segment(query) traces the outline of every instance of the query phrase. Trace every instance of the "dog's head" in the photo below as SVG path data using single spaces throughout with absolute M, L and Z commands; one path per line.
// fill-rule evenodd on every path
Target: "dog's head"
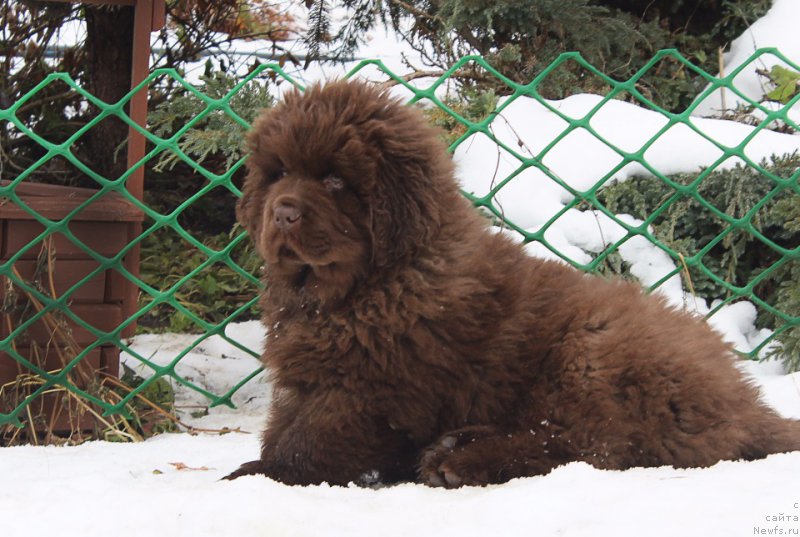
M 259 116 L 249 135 L 248 173 L 237 210 L 238 220 L 248 230 L 266 263 L 268 279 L 323 300 L 341 297 L 372 272 L 407 262 L 438 230 L 442 217 L 441 199 L 458 191 L 452 177 L 452 164 L 436 131 L 428 126 L 420 112 L 402 104 L 366 83 L 340 81 L 291 93 L 281 103 Z

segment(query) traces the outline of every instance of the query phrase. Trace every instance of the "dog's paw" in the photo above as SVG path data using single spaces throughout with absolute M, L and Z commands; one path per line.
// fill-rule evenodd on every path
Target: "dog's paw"
M 490 484 L 490 470 L 487 465 L 488 458 L 483 454 L 483 448 L 480 444 L 479 439 L 495 434 L 489 428 L 470 428 L 446 434 L 424 451 L 421 457 L 419 475 L 421 482 L 430 486 L 452 488 L 464 486 L 484 486 Z

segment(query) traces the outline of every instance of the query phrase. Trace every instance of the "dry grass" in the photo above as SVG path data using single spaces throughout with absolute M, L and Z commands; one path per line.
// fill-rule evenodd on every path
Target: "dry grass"
M 139 393 L 124 405 L 128 417 L 118 414 L 105 416 L 103 406 L 118 405 L 134 388 L 117 378 L 97 369 L 84 358 L 67 371 L 65 385 L 57 384 L 47 385 L 46 379 L 17 362 L 17 378 L 0 386 L 0 405 L 5 413 L 11 412 L 38 390 L 48 386 L 25 406 L 20 416 L 22 428 L 7 424 L 0 427 L 0 445 L 12 445 L 24 443 L 43 444 L 76 444 L 99 438 L 116 441 L 139 441 L 152 434 L 176 428 L 182 423 L 175 417 L 172 405 L 157 404 Z M 41 314 L 40 321 L 51 338 L 46 342 L 28 341 L 30 351 L 26 357 L 31 363 L 53 375 L 63 372 L 74 358 L 84 350 L 76 341 L 65 315 L 56 309 Z M 46 308 L 33 294 L 14 285 L 12 278 L 4 276 L 5 299 L 0 310 L 8 334 L 15 329 L 15 320 L 43 312 Z M 57 298 L 53 276 L 55 257 L 52 241 L 45 239 L 37 260 L 36 281 L 28 283 L 51 297 Z M 104 404 L 99 405 L 83 398 L 66 386 L 79 388 Z M 56 368 L 44 363 L 47 355 L 55 355 L 57 360 Z M 10 346 L 17 353 L 17 343 L 25 333 L 11 341 Z M 16 268 L 11 268 L 16 279 L 23 280 Z

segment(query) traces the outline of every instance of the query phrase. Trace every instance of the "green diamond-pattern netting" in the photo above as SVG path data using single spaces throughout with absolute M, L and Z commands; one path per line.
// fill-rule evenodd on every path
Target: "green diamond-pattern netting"
M 182 137 L 211 114 L 223 114 L 246 130 L 247 122 L 230 107 L 230 99 L 246 85 L 267 74 L 303 88 L 278 65 L 260 65 L 220 99 L 211 98 L 188 83 L 174 70 L 157 70 L 118 103 L 106 104 L 82 89 L 66 74 L 52 74 L 7 109 L 0 110 L 0 123 L 10 126 L 42 147 L 42 157 L 8 184 L 0 185 L 0 203 L 17 205 L 44 229 L 26 245 L 13 252 L 6 252 L 0 266 L 0 275 L 5 286 L 30 297 L 41 306 L 16 326 L 10 324 L 0 343 L 0 361 L 40 378 L 24 399 L 0 406 L 0 425 L 21 425 L 31 403 L 56 387 L 64 388 L 103 411 L 103 415 L 127 414 L 127 404 L 159 378 L 167 377 L 206 396 L 209 406 L 232 405 L 232 395 L 261 371 L 254 360 L 253 371 L 221 393 L 211 393 L 175 371 L 182 358 L 212 336 L 218 336 L 237 348 L 256 357 L 258 353 L 227 335 L 224 329 L 255 304 L 256 296 L 221 321 L 211 322 L 191 310 L 176 297 L 177 290 L 203 273 L 224 265 L 241 277 L 242 286 L 256 287 L 259 279 L 235 261 L 232 251 L 247 240 L 244 232 L 234 236 L 223 249 L 210 248 L 184 229 L 179 220 L 182 213 L 209 192 L 220 187 L 235 196 L 241 195 L 230 179 L 244 165 L 244 158 L 232 163 L 224 174 L 213 173 L 181 148 Z M 800 246 L 783 247 L 761 233 L 753 223 L 756 213 L 776 196 L 789 194 L 796 203 L 800 203 L 799 171 L 781 178 L 747 157 L 743 149 L 756 134 L 777 120 L 797 129 L 786 113 L 800 99 L 798 95 L 777 111 L 744 95 L 733 85 L 737 75 L 768 53 L 796 70 L 796 66 L 775 49 L 763 49 L 722 79 L 707 74 L 674 50 L 661 51 L 631 79 L 620 82 L 605 75 L 576 54 L 564 54 L 528 84 L 518 84 L 502 76 L 479 57 L 464 57 L 425 89 L 416 88 L 376 60 L 363 61 L 348 74 L 350 78 L 364 69 L 377 69 L 412 93 L 411 103 L 427 101 L 444 111 L 463 127 L 463 134 L 450 145 L 451 152 L 477 133 L 487 137 L 518 162 L 518 168 L 507 177 L 497 178 L 491 191 L 481 196 L 465 193 L 472 202 L 521 235 L 526 243 L 537 242 L 581 270 L 594 271 L 626 242 L 635 237 L 644 237 L 675 260 L 675 269 L 650 287 L 652 291 L 680 272 L 694 269 L 727 290 L 727 297 L 712 308 L 710 316 L 732 301 L 746 299 L 778 319 L 775 332 L 748 354 L 752 358 L 784 331 L 798 329 L 800 319 L 766 302 L 754 293 L 754 288 L 784 265 L 800 262 Z M 665 59 L 682 65 L 709 83 L 698 101 L 723 87 L 763 114 L 764 119 L 736 147 L 729 147 L 700 130 L 689 120 L 695 105 L 680 113 L 670 113 L 638 91 L 637 82 Z M 149 150 L 140 162 L 114 180 L 99 175 L 72 153 L 71 145 L 93 127 L 114 115 L 147 137 Z M 50 219 L 31 208 L 17 191 L 29 175 L 50 160 L 61 158 L 95 181 L 99 190 L 61 218 Z M 143 86 L 163 77 L 171 77 L 204 104 L 202 111 L 165 138 L 136 126 L 123 110 L 132 96 Z M 17 117 L 17 111 L 45 87 L 55 82 L 68 85 L 98 111 L 95 117 L 59 144 L 40 138 Z M 70 224 L 83 209 L 111 194 L 126 198 L 151 224 L 113 255 L 101 255 L 72 232 Z M 130 195 L 125 186 L 134 169 L 161 157 L 167 151 L 206 179 L 203 187 L 165 215 Z M 505 217 L 494 196 L 523 171 L 534 166 L 573 197 L 564 207 L 535 231 L 527 230 Z M 74 313 L 73 297 L 88 281 L 111 270 L 131 282 L 152 299 L 110 331 L 100 330 Z M 60 233 L 95 263 L 85 276 L 56 297 L 39 286 L 20 277 L 14 266 L 22 257 L 41 248 L 43 240 Z M 589 189 L 578 191 L 549 170 L 543 162 L 550 151 L 577 129 L 588 132 L 622 159 Z M 597 193 L 622 167 L 635 162 L 675 191 L 639 225 L 633 225 L 604 206 Z M 122 259 L 151 234 L 168 232 L 205 256 L 181 278 L 157 289 L 126 269 Z M 158 365 L 132 348 L 122 332 L 156 307 L 169 307 L 189 318 L 195 330 L 202 332 L 166 365 Z M 686 184 L 678 184 L 646 161 L 645 153 L 661 136 L 676 125 L 685 125 L 722 152 L 718 160 Z M 553 246 L 545 236 L 553 224 L 570 210 L 587 208 L 601 212 L 627 232 L 587 263 L 579 263 Z M 733 217 L 698 194 L 698 187 L 723 161 L 736 156 L 772 183 L 768 194 L 744 216 Z M 115 402 L 97 398 L 87 386 L 72 382 L 74 370 L 97 349 L 116 347 L 148 367 L 153 375 Z M 533 156 L 497 139 L 490 126 L 519 97 L 530 97 L 564 120 L 567 127 Z M 685 255 L 672 249 L 653 234 L 651 224 L 677 200 L 691 199 L 724 223 L 726 228 L 698 251 Z M 650 140 L 641 140 L 640 150 L 627 152 L 601 136 L 590 122 L 606 103 L 623 96 L 663 115 L 667 122 Z M 507 87 L 508 96 L 495 112 L 476 122 L 463 118 L 437 96 L 437 90 L 464 67 L 480 69 Z M 733 285 L 707 267 L 703 257 L 729 234 L 746 232 L 773 250 L 778 260 L 744 285 Z M 564 114 L 536 91 L 540 83 L 563 64 L 578 65 L 611 89 L 586 116 L 577 119 Z M 74 349 L 59 368 L 50 369 L 19 350 L 18 337 L 54 311 L 91 335 L 91 342 Z M 3 314 L 14 305 L 5 299 Z

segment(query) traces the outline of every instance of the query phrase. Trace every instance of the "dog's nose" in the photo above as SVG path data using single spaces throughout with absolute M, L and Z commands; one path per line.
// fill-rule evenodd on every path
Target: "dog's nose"
M 292 205 L 284 203 L 280 203 L 274 210 L 274 221 L 278 228 L 284 231 L 289 230 L 297 224 L 301 218 L 301 211 L 296 207 Z

